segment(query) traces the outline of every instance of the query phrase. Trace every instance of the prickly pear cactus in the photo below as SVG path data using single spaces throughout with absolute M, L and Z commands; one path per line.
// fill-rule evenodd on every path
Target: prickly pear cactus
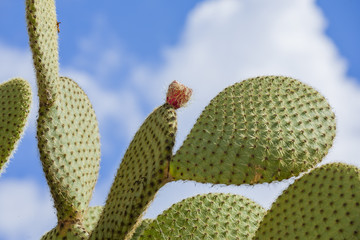
M 319 163 L 332 145 L 336 129 L 335 116 L 325 98 L 312 88 L 292 78 L 279 76 L 266 76 L 249 79 L 235 84 L 227 88 L 215 97 L 205 109 L 183 144 L 175 155 L 170 168 L 170 173 L 175 179 L 192 180 L 203 182 L 230 184 L 253 184 L 285 179 L 295 176 Z
M 297 180 L 276 202 L 264 218 L 265 210 L 252 201 L 241 196 L 225 194 L 208 194 L 187 199 L 174 205 L 155 220 L 142 220 L 141 216 L 160 188 L 168 182 L 179 180 L 193 180 L 199 182 L 221 184 L 252 184 L 275 181 L 293 177 L 312 168 L 322 160 L 332 145 L 336 129 L 335 116 L 325 98 L 312 88 L 292 78 L 279 76 L 266 76 L 249 79 L 228 87 L 212 100 L 203 112 L 180 149 L 173 155 L 173 149 L 177 127 L 176 110 L 186 104 L 193 91 L 176 81 L 170 84 L 165 103 L 153 111 L 146 119 L 131 141 L 118 170 L 106 202 L 105 206 L 88 207 L 98 175 L 100 156 L 99 131 L 95 113 L 86 94 L 73 80 L 59 76 L 57 32 L 57 24 L 54 0 L 26 0 L 26 15 L 31 46 L 39 91 L 40 105 L 37 126 L 37 136 L 41 162 L 53 197 L 58 219 L 58 225 L 43 236 L 43 240 L 173 239 L 254 239 L 345 239 L 360 239 L 359 207 L 359 169 L 342 164 L 329 164 L 313 170 Z M 20 81 L 14 81 L 0 85 L 1 120 L 0 133 L 1 167 L 8 158 L 21 132 L 28 110 L 30 95 Z
M 360 169 L 349 165 L 338 163 L 331 163 L 315 169 L 298 179 L 278 198 L 264 218 L 256 234 L 255 239 L 327 239 L 360 239 Z
M 251 240 L 255 233 L 265 213 L 265 209 L 249 199 L 239 195 L 227 194 L 216 194 L 213 193 L 209 194 L 199 195 L 184 200 L 175 204 L 170 208 L 162 213 L 145 228 L 140 236 L 139 240 L 151 239 L 155 240 L 160 239 L 176 240 L 175 239 L 228 239 L 247 239 Z
M 0 175 L 4 169 L 6 164 L 10 158 L 12 153 L 15 149 L 18 142 L 25 127 L 30 110 L 32 97 L 30 85 L 24 79 L 16 78 L 9 81 L 0 84 Z

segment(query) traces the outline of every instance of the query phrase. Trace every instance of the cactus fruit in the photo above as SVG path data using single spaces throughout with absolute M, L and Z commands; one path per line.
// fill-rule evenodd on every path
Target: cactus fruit
M 91 239 L 123 239 L 132 229 L 141 216 L 143 212 L 156 193 L 165 183 L 169 182 L 168 170 L 172 155 L 172 150 L 175 140 L 175 135 L 177 127 L 175 109 L 169 104 L 165 104 L 154 110 L 148 117 L 135 135 L 126 152 L 119 168 L 105 205 L 103 213 L 97 226 L 91 236 Z
M 251 240 L 261 221 L 265 213 L 265 209 L 249 199 L 241 196 L 232 194 L 211 193 L 188 198 L 175 204 L 160 215 L 147 226 L 140 236 L 139 240 L 151 239 L 155 240 L 160 239 L 178 240 L 187 239 L 225 239 L 229 240 L 234 239 L 247 239 Z
M 189 101 L 192 94 L 192 89 L 191 89 L 180 83 L 178 83 L 175 79 L 169 86 L 166 99 L 166 102 L 171 105 L 176 109 L 177 109 L 183 106 Z
M 18 142 L 25 127 L 30 110 L 32 97 L 31 90 L 30 86 L 28 82 L 19 78 L 15 78 L 11 80 L 0 84 L 0 175 L 4 169 L 6 164 L 10 158 L 12 153 L 15 149 Z
M 216 96 L 205 109 L 199 118 L 185 141 L 175 155 L 170 167 L 170 173 L 175 179 L 192 180 L 199 182 L 204 182 L 228 184 L 250 184 L 268 182 L 285 179 L 297 175 L 320 162 L 327 153 L 335 136 L 336 123 L 334 114 L 325 98 L 312 88 L 298 81 L 288 77 L 274 76 L 266 76 L 246 80 L 229 87 Z
M 315 169 L 298 179 L 278 198 L 264 218 L 256 234 L 255 239 L 360 239 L 360 169 L 350 165 L 339 163 L 327 164 Z

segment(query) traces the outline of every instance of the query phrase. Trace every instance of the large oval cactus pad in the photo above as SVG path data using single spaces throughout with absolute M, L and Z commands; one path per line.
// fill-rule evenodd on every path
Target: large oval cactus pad
M 20 138 L 26 124 L 27 118 L 30 111 L 32 95 L 30 86 L 28 82 L 20 78 L 16 78 L 11 80 L 4 83 L 0 84 L 0 175 L 16 146 Z
M 340 240 L 360 239 L 360 169 L 349 165 L 338 163 L 334 163 L 321 166 L 298 179 L 278 198 L 264 218 L 258 230 L 254 239 L 275 240 L 299 239 Z
M 216 193 L 210 193 L 189 198 L 175 204 L 160 215 L 144 230 L 140 238 L 141 240 L 150 239 L 156 240 L 161 239 L 175 240 L 192 239 L 217 239 L 221 240 L 225 239 L 229 240 L 236 239 L 251 240 L 257 229 L 266 211 L 260 206 L 251 200 L 239 195 Z
M 321 161 L 332 145 L 336 129 L 335 116 L 325 98 L 312 88 L 298 81 L 288 77 L 272 76 L 266 76 L 246 80 L 228 87 L 215 97 L 205 109 L 182 145 L 175 155 L 171 164 L 170 173 L 175 179 L 192 180 L 203 182 L 229 184 L 252 184 L 284 179 L 297 175 Z
M 100 146 L 99 131 L 96 116 L 91 104 L 87 96 L 77 84 L 69 78 L 61 77 L 56 101 L 50 106 L 41 102 L 39 111 L 37 131 L 38 145 L 44 172 L 53 197 L 59 220 L 78 218 L 86 211 L 94 189 L 98 176 L 100 157 Z
M 140 220 L 141 216 L 148 205 L 153 199 L 157 191 L 166 183 L 170 181 L 168 171 L 169 165 L 172 155 L 172 149 L 175 141 L 175 137 L 177 126 L 176 113 L 174 107 L 166 103 L 153 111 L 146 119 L 132 140 L 125 154 L 121 163 L 107 199 L 105 207 L 98 224 L 91 235 L 91 239 L 124 239 L 135 230 L 136 224 Z

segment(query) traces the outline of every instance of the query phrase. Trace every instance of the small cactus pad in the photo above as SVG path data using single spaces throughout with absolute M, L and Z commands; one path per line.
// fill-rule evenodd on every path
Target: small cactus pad
M 215 97 L 205 109 L 182 145 L 173 158 L 170 168 L 170 173 L 175 179 L 190 180 L 220 184 L 253 184 L 285 179 L 295 176 L 320 162 L 327 153 L 332 144 L 336 129 L 335 116 L 325 98 L 312 88 L 298 81 L 288 77 L 274 76 L 266 76 L 246 80 L 228 87 Z
M 37 79 L 39 88 L 38 92 L 40 99 L 43 103 L 49 103 L 53 102 L 57 91 L 57 86 L 59 77 L 58 74 L 58 42 L 57 23 L 55 5 L 54 0 L 26 0 L 26 15 L 28 31 L 30 42 L 30 46 L 32 50 Z
M 82 223 L 87 232 L 92 232 L 96 225 L 98 221 L 103 210 L 103 206 L 95 206 L 93 207 L 89 207 L 84 216 L 83 215 Z
M 263 220 L 256 234 L 255 239 L 273 240 L 300 239 L 311 239 L 330 240 L 328 239 L 339 240 L 360 239 L 360 169 L 349 165 L 338 163 L 332 163 L 313 170 L 309 173 L 296 180 L 276 201 Z
M 59 223 L 57 227 L 54 228 L 43 236 L 42 236 L 41 240 L 87 240 L 89 236 L 88 232 L 87 232 L 80 222 L 73 222 L 65 223 L 67 222 L 63 223 Z
M 176 81 L 173 81 L 169 86 L 166 98 L 166 102 L 171 105 L 176 109 L 177 109 L 183 106 L 190 100 L 192 93 L 192 89 L 191 89 L 180 83 Z
M 0 84 L 0 175 L 16 146 L 20 138 L 26 124 L 27 118 L 30 111 L 32 95 L 30 86 L 27 81 L 19 78 L 16 78 L 11 80 L 4 83 Z
M 148 239 L 158 240 L 159 239 L 178 240 L 189 239 L 216 239 L 220 240 L 245 239 L 251 240 L 257 229 L 266 211 L 260 206 L 254 202 L 246 198 L 239 195 L 227 194 L 212 194 L 199 195 L 184 200 L 173 205 L 172 207 L 165 211 L 146 228 L 139 239 L 143 240 Z
M 169 181 L 168 171 L 169 165 L 172 155 L 172 150 L 175 140 L 175 135 L 177 127 L 176 113 L 173 107 L 166 103 L 153 111 L 148 117 L 135 135 L 126 152 L 119 168 L 113 184 L 106 202 L 105 208 L 97 226 L 92 234 L 90 239 L 124 239 L 127 234 L 131 232 L 149 203 L 154 197 L 159 188 Z
M 60 81 L 57 100 L 50 106 L 40 101 L 40 105 L 37 130 L 38 145 L 44 172 L 53 197 L 59 220 L 82 218 L 77 214 L 82 214 L 87 210 L 98 175 L 100 156 L 99 130 L 95 113 L 87 96 L 79 86 L 69 78 L 61 77 Z

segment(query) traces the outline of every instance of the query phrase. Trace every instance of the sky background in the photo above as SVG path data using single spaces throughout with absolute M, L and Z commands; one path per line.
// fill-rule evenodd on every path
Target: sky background
M 176 150 L 181 144 L 202 110 L 213 97 L 227 86 L 250 77 L 274 74 L 291 76 L 313 86 L 327 98 L 337 116 L 337 137 L 332 148 L 323 163 L 340 161 L 360 166 L 360 67 L 360 2 L 356 0 L 292 0 L 219 0 L 185 1 L 178 0 L 128 1 L 103 1 L 100 6 L 97 0 L 63 0 L 57 2 L 57 12 L 60 23 L 59 45 L 61 74 L 76 80 L 89 96 L 98 117 L 102 147 L 102 156 L 100 174 L 91 205 L 103 205 L 115 173 L 133 135 L 149 113 L 164 102 L 167 86 L 173 80 L 177 80 L 194 89 L 194 95 L 187 107 L 178 111 L 179 118 Z M 23 77 L 31 83 L 34 91 L 34 102 L 28 126 L 15 154 L 0 180 L 0 240 L 38 239 L 56 225 L 55 211 L 52 207 L 52 200 L 42 171 L 35 139 L 37 103 L 36 87 L 25 22 L 23 0 L 0 0 L 0 83 L 14 77 Z M 170 183 L 161 190 L 145 216 L 154 217 L 174 203 L 186 197 L 205 192 L 230 192 L 242 194 L 268 208 L 278 195 L 292 180 L 256 186 L 212 186 L 190 182 Z

